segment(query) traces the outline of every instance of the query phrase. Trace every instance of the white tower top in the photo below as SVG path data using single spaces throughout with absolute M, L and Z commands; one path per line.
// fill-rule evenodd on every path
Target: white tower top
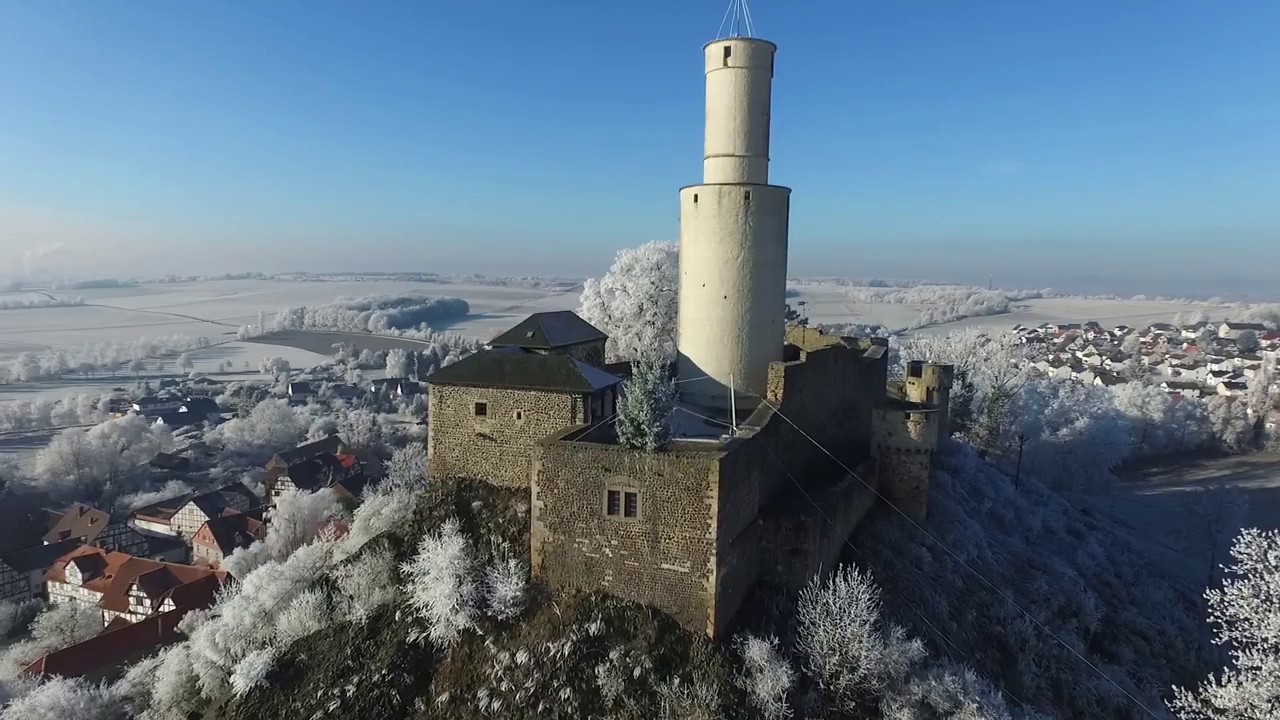
M 708 43 L 704 48 L 706 104 L 703 184 L 681 189 L 680 279 L 677 340 L 683 400 L 716 409 L 748 408 L 766 393 L 770 363 L 782 359 L 790 190 L 769 184 L 771 95 L 776 47 L 772 42 L 748 37 L 729 37 Z
M 776 46 L 769 41 L 747 38 L 730 38 L 705 45 L 706 104 L 704 158 L 704 184 L 730 183 L 768 184 L 768 171 L 771 117 L 771 92 Z

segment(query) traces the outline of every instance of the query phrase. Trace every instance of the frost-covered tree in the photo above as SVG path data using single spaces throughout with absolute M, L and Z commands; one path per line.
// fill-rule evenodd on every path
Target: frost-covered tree
M 1258 351 L 1261 346 L 1259 338 L 1256 332 L 1252 330 L 1243 330 L 1237 338 L 1236 345 L 1241 352 L 1248 353 L 1254 353 Z
M 278 356 L 267 357 L 262 359 L 259 369 L 262 374 L 267 375 L 278 381 L 283 378 L 288 377 L 291 371 L 291 367 L 288 359 Z
M 617 360 L 631 360 L 650 352 L 667 361 L 674 359 L 678 278 L 678 253 L 676 244 L 671 242 L 651 242 L 639 247 L 619 251 L 610 270 L 600 280 L 590 279 L 585 282 L 580 300 L 579 315 L 609 335 L 607 351 L 610 358 Z
M 766 720 L 780 720 L 791 717 L 793 712 L 787 698 L 795 683 L 795 672 L 780 651 L 778 640 L 773 637 L 760 637 L 747 633 L 734 638 L 734 646 L 742 658 L 742 668 L 737 678 L 738 685 L 746 694 L 754 709 Z
M 625 446 L 654 452 L 666 447 L 672 436 L 672 417 L 678 392 L 664 362 L 646 353 L 632 364 L 632 377 L 624 382 L 615 426 L 619 442 Z
M 178 357 L 177 364 L 181 371 L 186 372 L 190 372 L 194 366 L 194 361 L 190 352 L 184 352 Z
M 32 620 L 29 627 L 30 635 L 26 640 L 12 644 L 0 654 L 0 682 L 11 682 L 17 678 L 25 667 L 43 655 L 86 640 L 100 633 L 103 627 L 100 611 L 96 607 L 74 603 L 59 603 L 48 607 Z
M 333 576 L 337 593 L 337 608 L 342 617 L 348 618 L 358 623 L 366 620 L 380 607 L 392 604 L 400 600 L 402 593 L 398 580 L 398 567 L 390 551 L 384 547 L 379 547 L 333 569 Z
M 1238 537 L 1232 549 L 1233 564 L 1226 569 L 1229 574 L 1221 589 L 1209 589 L 1206 593 L 1210 621 L 1216 625 L 1216 642 L 1230 648 L 1231 665 L 1219 674 L 1211 676 L 1194 691 L 1178 688 L 1169 706 L 1182 720 L 1273 720 L 1280 716 L 1280 532 L 1247 529 Z
M 237 331 L 236 336 L 238 340 L 247 340 L 253 337 L 253 329 L 248 325 L 241 325 Z
M 134 357 L 130 362 L 128 366 L 129 371 L 135 374 L 135 378 L 139 377 L 144 372 L 148 369 L 144 358 L 138 357 Z
M 209 433 L 209 440 L 221 441 L 225 452 L 260 460 L 264 460 L 276 452 L 294 447 L 302 438 L 309 425 L 283 400 L 269 400 L 256 404 L 247 415 L 243 415 L 219 426 Z
M 426 450 L 424 444 L 413 443 L 394 451 L 385 468 L 385 477 L 382 484 L 397 488 L 418 489 L 425 487 L 428 469 Z
M 917 640 L 909 640 L 901 626 L 883 627 L 880 620 L 880 592 L 869 575 L 852 566 L 839 567 L 826 581 L 816 577 L 802 591 L 796 606 L 797 644 L 806 671 L 834 704 L 851 711 L 868 698 L 884 691 L 890 684 L 899 681 L 924 655 L 923 645 Z
M 386 356 L 386 377 L 391 378 L 406 378 L 410 376 L 410 360 L 409 355 L 405 350 L 398 348 L 394 348 L 389 350 Z
M 33 471 L 33 478 L 37 487 L 61 499 L 91 500 L 95 502 L 111 501 L 103 495 L 107 490 L 119 494 L 129 493 L 147 474 L 142 466 L 157 453 L 171 449 L 173 444 L 172 436 L 165 427 L 152 425 L 139 415 L 129 415 L 101 423 L 86 431 L 74 428 L 63 432 L 36 455 Z
M 54 677 L 38 685 L 30 692 L 13 701 L 0 712 L 0 720 L 67 720 L 71 718 L 78 720 L 125 720 L 126 712 L 113 696 L 102 688 L 77 678 Z
M 420 541 L 416 555 L 402 566 L 401 571 L 405 581 L 409 607 L 426 623 L 426 632 L 414 636 L 428 638 L 437 644 L 446 647 L 456 642 L 463 632 L 475 626 L 480 592 L 477 580 L 475 555 L 457 519 L 450 519 L 437 531 L 428 532 Z
M 332 489 L 324 488 L 315 492 L 287 491 L 281 495 L 270 515 L 267 536 L 249 546 L 237 549 L 223 561 L 222 568 L 237 578 L 243 578 L 251 571 L 271 561 L 283 561 L 302 547 L 314 541 L 321 532 L 335 520 L 343 516 L 342 506 Z
M 367 409 L 355 408 L 342 413 L 337 417 L 337 431 L 342 437 L 346 446 L 354 450 L 370 452 L 375 452 L 381 449 L 383 445 L 382 428 L 377 415 Z
M 1220 448 L 1229 452 L 1241 452 L 1247 449 L 1253 440 L 1255 426 L 1248 414 L 1245 401 L 1230 397 L 1212 397 L 1207 403 L 1209 419 L 1213 436 Z
M 943 662 L 913 674 L 907 681 L 892 689 L 881 699 L 880 708 L 883 720 L 1009 720 L 1012 716 L 999 690 L 971 669 Z

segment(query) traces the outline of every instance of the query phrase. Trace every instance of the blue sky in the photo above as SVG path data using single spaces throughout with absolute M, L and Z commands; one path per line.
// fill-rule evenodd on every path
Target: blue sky
M 37 265 L 73 273 L 406 269 L 579 275 L 599 272 L 619 247 L 678 236 L 677 189 L 701 178 L 702 102 L 701 45 L 715 36 L 725 6 L 721 0 L 652 0 L 648 3 L 526 2 L 324 2 L 182 3 L 0 0 L 0 245 L 6 258 L 49 250 Z M 990 269 L 1003 284 L 1193 292 L 1274 284 L 1280 251 L 1280 4 L 1270 0 L 1052 3 L 984 0 L 924 3 L 754 0 L 757 31 L 780 45 L 775 92 L 772 178 L 792 188 L 792 273 L 984 280 Z

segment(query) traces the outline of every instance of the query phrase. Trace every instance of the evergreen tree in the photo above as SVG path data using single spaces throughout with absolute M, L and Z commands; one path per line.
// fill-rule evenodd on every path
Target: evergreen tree
M 623 445 L 652 452 L 662 449 L 670 442 L 672 434 L 671 419 L 674 410 L 677 391 L 665 364 L 652 357 L 645 357 L 634 361 L 632 378 L 623 384 L 623 393 L 616 423 L 618 438 Z

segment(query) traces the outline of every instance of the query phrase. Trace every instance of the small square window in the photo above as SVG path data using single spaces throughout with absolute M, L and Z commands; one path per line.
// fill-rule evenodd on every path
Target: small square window
M 515 410 L 512 414 L 513 420 L 519 421 L 523 421 L 525 416 L 523 410 Z
M 476 402 L 474 405 L 474 415 L 477 417 L 488 417 L 488 406 L 486 402 Z
M 622 491 L 614 490 L 607 491 L 606 508 L 607 515 L 611 517 L 618 517 L 622 515 Z

